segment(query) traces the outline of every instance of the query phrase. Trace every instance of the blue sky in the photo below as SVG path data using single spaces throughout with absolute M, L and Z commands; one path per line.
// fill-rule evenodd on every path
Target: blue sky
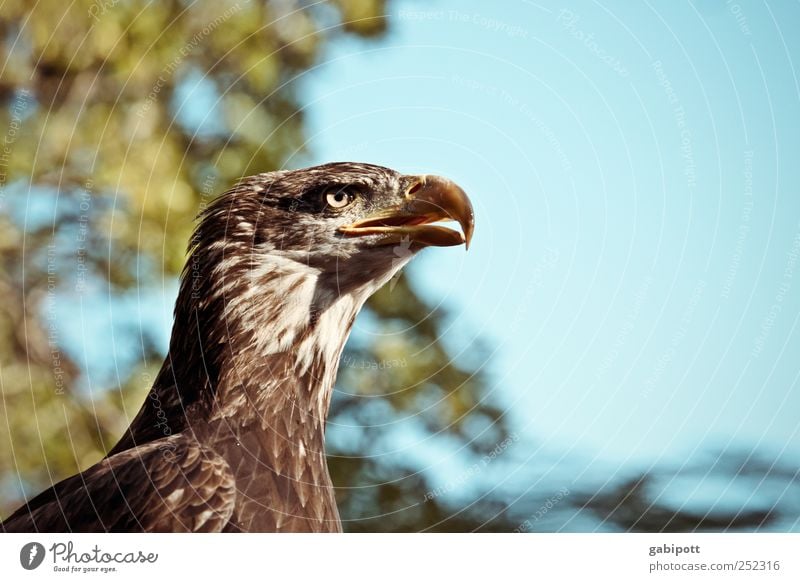
M 444 174 L 462 185 L 475 203 L 477 227 L 469 253 L 460 248 L 427 250 L 411 266 L 413 281 L 429 301 L 452 314 L 445 338 L 461 358 L 470 358 L 473 338 L 489 342 L 492 395 L 513 415 L 516 433 L 537 446 L 515 451 L 515 465 L 495 465 L 485 484 L 513 482 L 520 456 L 532 459 L 551 481 L 614 478 L 634 468 L 693 466 L 708 478 L 667 483 L 663 496 L 677 505 L 689 496 L 704 508 L 714 501 L 733 508 L 782 495 L 773 485 L 719 479 L 712 474 L 717 452 L 759 451 L 770 460 L 800 461 L 800 332 L 800 114 L 800 84 L 793 64 L 800 54 L 800 40 L 788 24 L 800 22 L 800 4 L 700 0 L 676 2 L 563 2 L 556 7 L 520 0 L 499 3 L 401 0 L 391 4 L 390 33 L 377 43 L 345 38 L 329 47 L 320 64 L 296 81 L 307 105 L 308 152 L 289 161 L 291 167 L 338 160 L 367 161 L 406 172 Z M 89 367 L 112 361 L 124 367 L 125 336 L 113 334 L 123 314 L 131 315 L 165 347 L 176 286 L 168 281 L 164 289 L 135 291 L 112 306 L 101 291 L 92 300 L 92 311 L 114 313 L 115 323 L 63 303 L 63 335 Z M 413 432 L 397 433 L 397 455 L 413 449 L 444 482 L 462 469 L 448 453 L 415 441 Z M 215 107 L 201 76 L 191 76 L 179 98 L 192 104 L 186 111 L 213 132 Z M 357 320 L 355 335 L 366 338 L 376 330 L 367 317 Z M 108 359 L 108 342 L 85 342 L 86 337 L 116 337 L 116 357 Z
M 497 351 L 489 364 L 498 395 L 512 411 L 521 429 L 553 450 L 581 454 L 601 464 L 679 462 L 712 449 L 764 449 L 776 457 L 800 457 L 798 372 L 800 293 L 800 194 L 799 190 L 800 92 L 793 62 L 800 53 L 800 41 L 786 26 L 800 17 L 798 4 L 564 2 L 557 8 L 525 2 L 400 2 L 394 4 L 391 35 L 378 45 L 350 39 L 331 47 L 324 62 L 301 81 L 308 103 L 310 162 L 354 159 L 387 165 L 402 171 L 444 174 L 460 183 L 474 199 L 478 224 L 472 248 L 429 251 L 414 264 L 415 282 L 429 298 L 454 312 L 449 340 L 468 347 L 470 334 L 488 338 Z M 370 333 L 369 322 L 361 321 L 358 333 Z

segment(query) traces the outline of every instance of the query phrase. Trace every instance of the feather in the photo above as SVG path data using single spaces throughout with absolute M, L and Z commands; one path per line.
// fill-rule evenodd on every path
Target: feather
M 243 180 L 204 209 L 189 245 L 190 256 L 182 273 L 169 352 L 139 413 L 106 458 L 81 473 L 60 482 L 23 505 L 1 525 L 7 532 L 150 531 L 342 531 L 324 452 L 324 429 L 340 355 L 362 303 L 432 239 L 451 245 L 455 237 L 430 228 L 423 244 L 406 251 L 401 259 L 369 218 L 374 212 L 389 208 L 403 218 L 410 189 L 425 190 L 426 178 L 403 176 L 392 170 L 367 164 L 339 163 L 298 170 L 260 174 Z M 444 181 L 426 180 L 445 189 L 433 192 L 424 215 L 416 217 L 412 228 L 423 229 L 433 203 L 455 202 L 467 240 L 472 228 L 471 208 L 461 190 Z M 324 194 L 332 188 L 354 192 L 347 208 L 328 208 Z M 342 236 L 348 224 L 371 224 L 368 236 Z

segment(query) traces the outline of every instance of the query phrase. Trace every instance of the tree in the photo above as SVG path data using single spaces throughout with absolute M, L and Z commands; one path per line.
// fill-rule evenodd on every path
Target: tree
M 115 381 L 98 389 L 87 390 L 80 354 L 63 338 L 60 306 L 91 310 L 89 290 L 104 290 L 113 299 L 157 288 L 174 279 L 182 268 L 194 216 L 207 202 L 241 176 L 279 168 L 305 154 L 303 102 L 295 80 L 317 62 L 325 44 L 343 35 L 376 38 L 387 28 L 383 0 L 345 0 L 313 4 L 298 0 L 205 2 L 93 0 L 67 4 L 50 1 L 35 3 L 5 2 L 0 21 L 3 67 L 0 73 L 0 127 L 7 129 L 0 159 L 0 261 L 0 290 L 7 299 L 0 308 L 0 372 L 4 445 L 0 454 L 0 510 L 5 515 L 27 496 L 97 461 L 110 449 L 140 405 L 163 357 L 147 329 L 121 329 L 119 372 Z M 372 345 L 352 344 L 344 359 L 328 429 L 330 464 L 348 530 L 466 529 L 480 515 L 467 512 L 447 524 L 453 510 L 437 498 L 423 499 L 432 486 L 413 458 L 388 463 L 375 446 L 387 437 L 378 425 L 413 416 L 415 427 L 436 439 L 452 439 L 474 455 L 494 447 L 509 434 L 502 411 L 484 400 L 487 385 L 480 365 L 456 362 L 437 336 L 445 314 L 434 312 L 402 277 L 371 300 L 367 308 L 387 329 L 404 321 L 408 330 Z M 83 336 L 85 344 L 104 340 Z

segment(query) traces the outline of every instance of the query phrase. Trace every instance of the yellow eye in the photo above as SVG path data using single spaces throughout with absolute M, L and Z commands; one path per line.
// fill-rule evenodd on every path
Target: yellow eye
M 354 199 L 353 195 L 345 190 L 339 190 L 327 193 L 325 199 L 329 207 L 336 209 L 341 209 L 349 205 Z

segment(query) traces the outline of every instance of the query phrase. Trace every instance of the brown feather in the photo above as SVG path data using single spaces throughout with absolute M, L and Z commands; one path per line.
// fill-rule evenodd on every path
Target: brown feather
M 339 163 L 290 172 L 276 172 L 246 178 L 205 209 L 191 243 L 189 260 L 182 274 L 169 353 L 145 402 L 123 437 L 104 460 L 35 497 L 1 524 L 4 531 L 290 531 L 307 532 L 342 531 L 324 452 L 324 429 L 339 358 L 355 317 L 365 300 L 409 259 L 399 260 L 390 248 L 339 236 L 337 226 L 361 217 L 374 208 L 401 202 L 407 180 L 392 170 L 364 164 Z M 331 214 L 320 203 L 320 192 L 347 184 L 364 194 L 347 214 Z

